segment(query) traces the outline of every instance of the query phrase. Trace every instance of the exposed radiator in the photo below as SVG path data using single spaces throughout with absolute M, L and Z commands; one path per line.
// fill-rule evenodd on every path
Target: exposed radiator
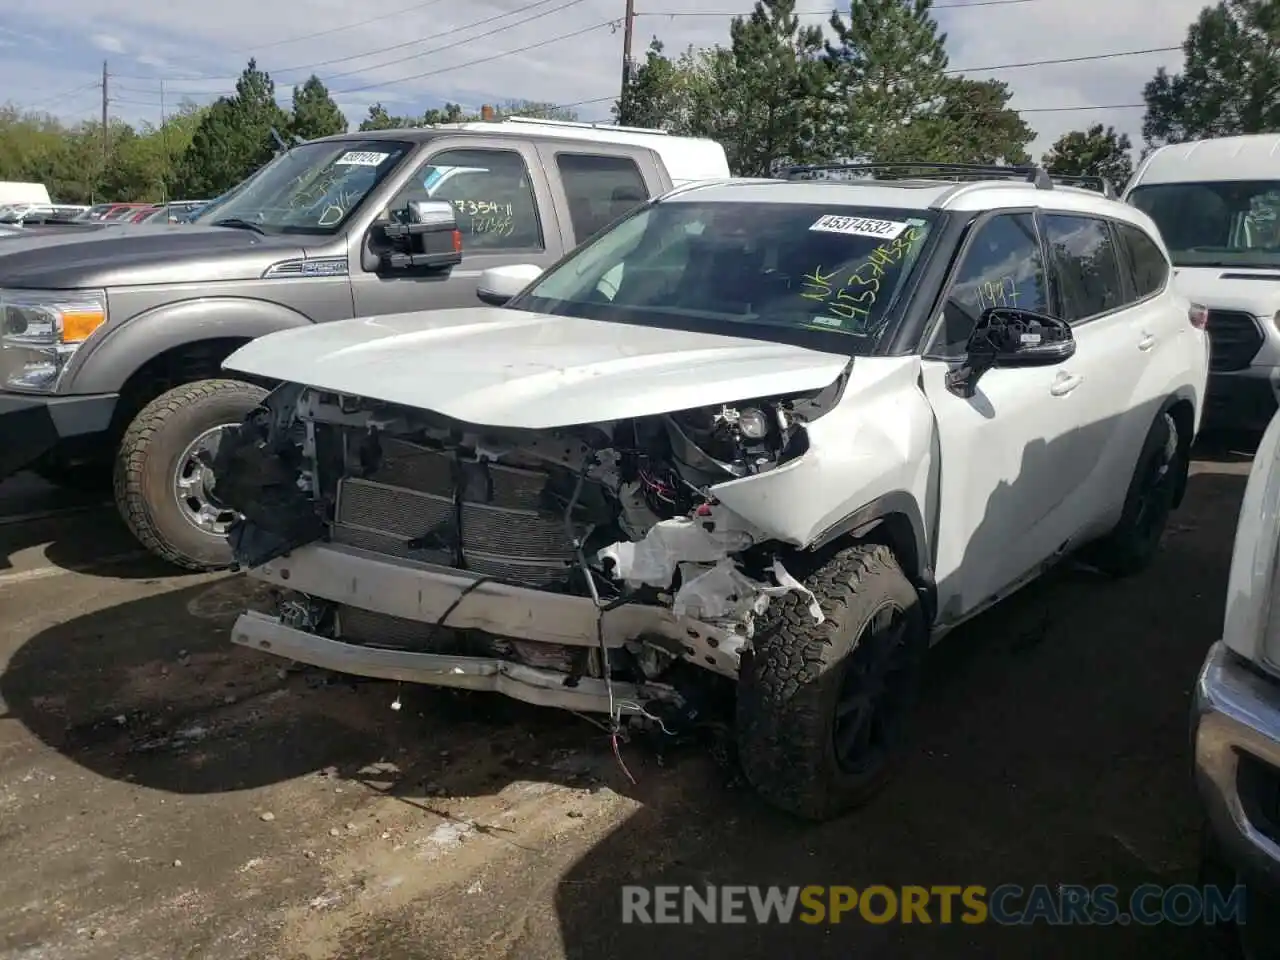
M 383 462 L 369 479 L 347 478 L 339 481 L 332 541 L 388 555 L 453 566 L 460 548 L 465 569 L 484 575 L 535 585 L 549 584 L 570 575 L 573 559 L 572 543 L 561 514 L 541 507 L 549 477 L 547 473 L 492 464 L 456 463 L 451 456 L 396 440 L 382 440 Z M 415 539 L 426 544 L 410 546 Z

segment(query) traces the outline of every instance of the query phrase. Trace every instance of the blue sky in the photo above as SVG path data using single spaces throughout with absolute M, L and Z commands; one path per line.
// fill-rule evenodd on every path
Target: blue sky
M 159 120 L 162 110 L 184 99 L 205 103 L 228 91 L 251 54 L 273 75 L 282 100 L 313 71 L 325 81 L 354 126 L 378 100 L 392 112 L 415 113 L 450 100 L 471 107 L 518 97 L 574 105 L 584 119 L 606 119 L 619 82 L 624 0 L 424 0 L 389 0 L 386 8 L 344 0 L 293 0 L 286 4 L 223 0 L 49 0 L 45 3 L 7 12 L 0 30 L 0 89 L 7 100 L 73 120 L 99 116 L 102 61 L 108 62 L 111 115 L 132 122 Z M 1177 46 L 1204 0 L 936 0 L 936 16 L 948 36 L 951 66 L 960 69 Z M 1122 106 L 1141 103 L 1141 88 L 1160 65 L 1178 70 L 1182 56 L 1175 51 L 1038 67 L 969 72 L 976 79 L 998 78 L 1011 84 L 1018 107 L 1038 134 L 1032 153 L 1038 155 L 1061 133 L 1099 122 L 1114 125 L 1139 141 L 1142 110 Z M 751 0 L 644 0 L 637 19 L 635 49 L 639 55 L 655 33 L 671 50 L 726 41 L 730 14 L 750 11 Z M 799 0 L 807 22 L 824 22 L 829 3 Z

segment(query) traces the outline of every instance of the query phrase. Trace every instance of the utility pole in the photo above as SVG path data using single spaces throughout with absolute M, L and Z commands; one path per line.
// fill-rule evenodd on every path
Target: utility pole
M 170 158 L 167 140 L 164 83 L 162 78 L 159 82 L 160 112 L 160 126 L 159 131 L 162 143 L 162 152 L 164 159 L 164 166 L 161 177 L 161 203 L 168 202 L 167 191 L 167 181 L 170 171 Z
M 109 123 L 108 110 L 109 99 L 108 84 L 108 62 L 104 59 L 102 73 L 102 89 L 101 112 L 102 134 L 102 152 L 103 158 L 101 179 L 105 181 L 108 166 L 109 146 L 109 132 L 108 127 Z
M 624 28 L 622 76 L 620 99 L 620 104 L 625 109 L 628 88 L 631 80 L 632 62 L 632 49 L 633 31 L 635 15 L 634 0 L 626 0 Z M 622 125 L 628 124 L 629 118 L 621 111 L 617 122 Z

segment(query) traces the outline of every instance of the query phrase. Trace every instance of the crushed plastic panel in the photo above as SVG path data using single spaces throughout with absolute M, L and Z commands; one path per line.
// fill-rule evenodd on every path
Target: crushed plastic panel
M 673 598 L 673 613 L 707 622 L 746 621 L 765 612 L 771 599 L 795 592 L 806 598 L 808 611 L 817 624 L 826 620 L 814 594 L 788 572 L 780 560 L 775 559 L 771 571 L 779 585 L 771 585 L 747 577 L 731 558 L 725 558 L 709 568 L 689 563 L 681 564 L 682 585 Z
M 672 518 L 654 524 L 640 541 L 620 541 L 598 551 L 597 557 L 600 562 L 610 561 L 613 566 L 612 575 L 631 587 L 648 586 L 660 588 L 669 587 L 681 563 L 715 564 L 731 554 L 742 551 L 757 541 L 749 524 L 729 512 L 712 507 L 706 516 Z

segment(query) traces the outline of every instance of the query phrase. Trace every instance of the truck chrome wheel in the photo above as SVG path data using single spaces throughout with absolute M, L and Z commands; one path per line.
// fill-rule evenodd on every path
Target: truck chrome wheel
M 238 515 L 219 504 L 213 494 L 214 478 L 212 470 L 201 461 L 199 455 L 202 451 L 211 455 L 217 451 L 219 437 L 224 427 L 217 426 L 203 432 L 186 448 L 178 460 L 173 481 L 173 492 L 183 516 L 200 531 L 215 536 L 225 536 Z

